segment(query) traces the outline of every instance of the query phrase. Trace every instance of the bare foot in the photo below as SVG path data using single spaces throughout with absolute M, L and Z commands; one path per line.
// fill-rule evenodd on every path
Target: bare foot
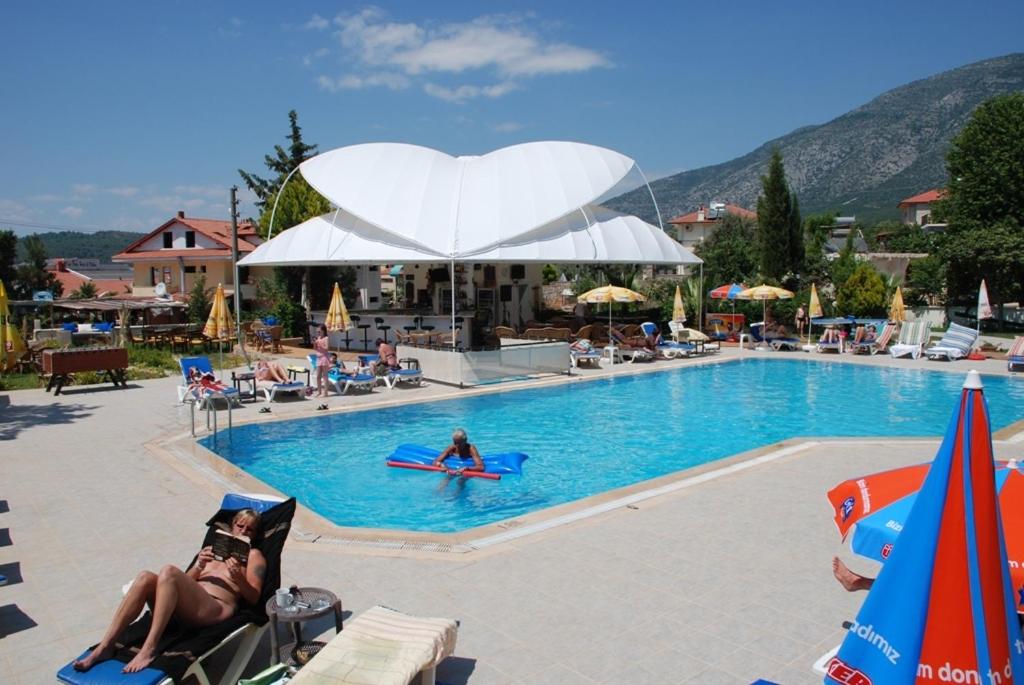
M 98 662 L 106 660 L 112 657 L 114 649 L 110 646 L 104 646 L 100 643 L 87 657 L 73 661 L 73 668 L 78 671 L 82 672 L 87 671 Z
M 156 655 L 154 650 L 145 648 L 141 648 L 138 653 L 122 670 L 125 673 L 133 673 L 138 672 L 146 668 L 154 659 Z
M 869 589 L 873 583 L 873 579 L 867 578 L 851 571 L 838 557 L 834 557 L 832 563 L 833 573 L 838 582 L 849 592 Z

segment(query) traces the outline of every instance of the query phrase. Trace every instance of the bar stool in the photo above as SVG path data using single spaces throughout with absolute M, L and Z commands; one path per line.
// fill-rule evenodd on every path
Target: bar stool
M 351 315 L 350 320 L 354 322 L 356 328 L 363 330 L 364 342 L 364 350 L 369 350 L 368 335 L 368 331 L 371 327 L 370 324 L 360 324 L 361 317 L 358 315 Z
M 435 326 L 431 325 L 423 325 L 423 316 L 416 316 L 415 320 L 420 330 L 427 331 L 431 331 L 435 330 Z
M 413 319 L 413 324 L 404 326 L 403 327 L 407 334 L 409 334 L 419 329 L 419 325 L 422 321 L 422 317 L 416 315 Z
M 385 326 L 383 317 L 375 317 L 374 321 L 378 332 L 383 331 L 383 334 L 385 343 L 389 342 L 388 341 L 388 332 L 391 328 L 390 324 Z
M 461 328 L 465 317 L 460 316 L 456 316 L 453 320 L 455 325 L 449 324 L 449 329 L 454 329 Z

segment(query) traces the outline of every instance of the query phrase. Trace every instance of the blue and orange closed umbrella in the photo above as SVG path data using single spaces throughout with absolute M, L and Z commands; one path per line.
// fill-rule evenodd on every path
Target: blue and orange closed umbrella
M 931 683 L 935 682 L 1024 683 L 1024 654 L 1019 650 L 1021 636 L 1015 608 L 1024 589 L 1008 562 L 1008 554 L 1018 564 L 1020 535 L 1010 524 L 1020 518 L 1020 496 L 1017 470 L 994 463 L 988 414 L 979 373 L 970 371 L 939 451 L 924 476 L 918 467 L 895 470 L 889 478 L 857 479 L 830 492 L 840 530 L 845 534 L 855 523 L 866 555 L 886 560 L 836 656 L 827 664 L 825 683 Z M 893 529 L 890 543 L 875 539 L 867 532 L 884 510 L 896 512 L 899 507 L 909 507 L 903 517 L 888 517 L 880 527 Z M 916 480 L 921 486 L 907 505 Z

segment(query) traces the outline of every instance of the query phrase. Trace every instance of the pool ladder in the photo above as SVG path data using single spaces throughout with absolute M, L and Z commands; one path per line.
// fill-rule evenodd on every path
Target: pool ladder
M 233 404 L 231 400 L 221 393 L 213 393 L 207 397 L 205 405 L 207 431 L 212 432 L 215 438 L 218 431 L 217 411 L 213 400 L 220 399 L 225 400 L 228 408 L 228 429 L 231 430 L 233 426 Z M 190 402 L 191 436 L 196 437 L 195 416 L 195 411 L 197 402 Z

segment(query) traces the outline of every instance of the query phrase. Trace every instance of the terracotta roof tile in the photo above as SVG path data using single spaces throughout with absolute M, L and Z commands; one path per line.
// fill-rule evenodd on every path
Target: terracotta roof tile
M 912 204 L 921 204 L 934 202 L 942 198 L 945 194 L 945 189 L 932 189 L 910 197 L 903 200 L 897 205 L 898 208 Z
M 706 208 L 702 210 L 698 210 L 670 219 L 667 223 L 676 224 L 714 223 L 720 219 L 712 217 L 706 217 L 710 210 Z M 726 213 L 735 215 L 742 218 L 753 219 L 757 218 L 756 212 L 731 204 L 726 204 L 725 209 Z M 705 212 L 705 218 L 699 222 L 697 216 L 700 211 Z

